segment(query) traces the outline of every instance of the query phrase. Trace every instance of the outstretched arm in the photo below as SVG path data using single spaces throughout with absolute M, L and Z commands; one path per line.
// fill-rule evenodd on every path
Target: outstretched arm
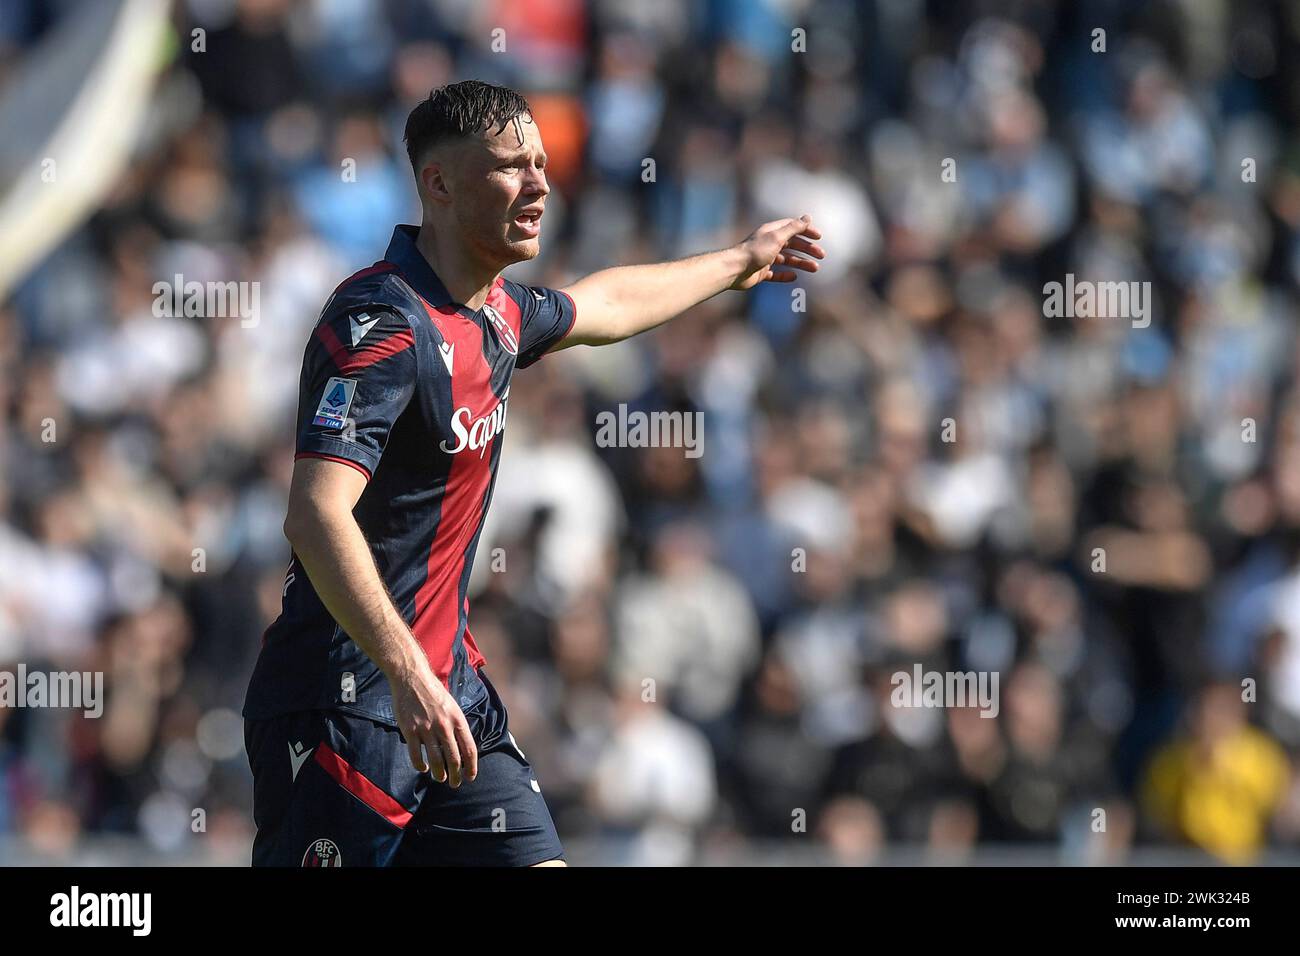
M 800 218 L 774 221 L 765 224 L 736 246 L 671 262 L 611 268 L 588 275 L 563 290 L 573 299 L 577 317 L 568 335 L 555 346 L 553 350 L 580 344 L 599 345 L 617 342 L 657 326 L 710 297 L 728 289 L 747 290 L 764 281 L 793 282 L 797 271 L 815 272 L 825 252 L 815 241 L 822 237 L 807 215 Z

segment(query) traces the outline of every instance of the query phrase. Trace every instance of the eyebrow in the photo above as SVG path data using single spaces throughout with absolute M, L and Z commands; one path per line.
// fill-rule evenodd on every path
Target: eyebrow
M 503 156 L 499 155 L 497 157 L 498 163 L 502 163 L 515 162 L 528 157 L 529 153 L 525 150 L 515 151 Z M 543 151 L 539 156 L 540 163 L 545 164 L 548 160 L 548 155 Z

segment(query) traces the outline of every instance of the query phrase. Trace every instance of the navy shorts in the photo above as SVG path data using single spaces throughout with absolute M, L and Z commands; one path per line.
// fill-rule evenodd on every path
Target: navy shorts
M 478 777 L 455 789 L 413 769 L 406 744 L 396 726 L 338 710 L 303 711 L 245 723 L 245 742 L 254 779 L 254 818 L 257 830 L 252 853 L 253 866 L 526 866 L 563 857 L 563 849 L 534 773 L 508 729 L 505 707 L 483 671 L 479 672 L 488 696 L 465 715 L 478 748 Z

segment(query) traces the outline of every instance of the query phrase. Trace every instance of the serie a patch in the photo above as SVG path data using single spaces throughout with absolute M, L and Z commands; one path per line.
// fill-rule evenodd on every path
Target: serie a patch
M 322 398 L 315 413 L 312 424 L 329 428 L 342 428 L 346 421 L 357 383 L 353 380 L 333 376 L 326 384 Z

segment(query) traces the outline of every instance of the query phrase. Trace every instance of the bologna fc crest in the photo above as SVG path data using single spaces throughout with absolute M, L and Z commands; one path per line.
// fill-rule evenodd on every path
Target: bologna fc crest
M 514 333 L 502 315 L 492 305 L 484 304 L 481 311 L 485 314 L 497 331 L 499 340 L 507 351 L 512 354 L 518 354 L 518 344 Z
M 304 855 L 301 866 L 305 868 L 332 867 L 342 867 L 342 859 L 340 850 L 333 841 L 326 839 L 318 839 L 310 845 Z

